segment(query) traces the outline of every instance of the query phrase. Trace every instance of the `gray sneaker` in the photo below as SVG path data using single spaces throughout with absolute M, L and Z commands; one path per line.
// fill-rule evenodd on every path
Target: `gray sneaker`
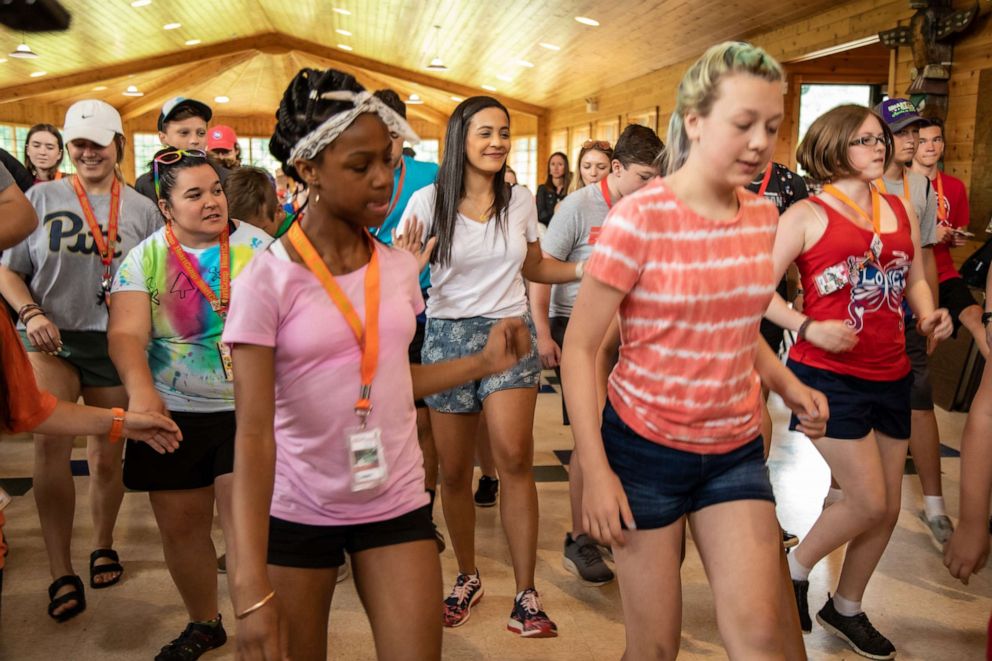
M 947 515 L 940 515 L 928 519 L 924 510 L 919 511 L 919 517 L 927 527 L 931 534 L 931 540 L 938 551 L 943 552 L 945 544 L 949 541 L 954 529 L 953 525 L 950 519 Z
M 602 553 L 596 543 L 585 534 L 580 534 L 574 540 L 569 532 L 565 537 L 563 557 L 563 566 L 587 585 L 598 586 L 608 583 L 614 579 L 614 574 L 605 563 Z

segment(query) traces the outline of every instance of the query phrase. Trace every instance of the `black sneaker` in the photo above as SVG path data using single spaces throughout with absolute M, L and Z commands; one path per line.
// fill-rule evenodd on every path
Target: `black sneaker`
M 579 534 L 574 540 L 570 533 L 565 537 L 563 552 L 563 566 L 587 585 L 596 586 L 604 585 L 614 580 L 614 574 L 605 563 L 600 549 L 594 541 L 585 534 Z
M 782 532 L 782 537 L 783 547 L 788 550 L 798 545 L 799 541 L 797 536 L 784 530 Z
M 832 598 L 828 598 L 826 603 L 816 616 L 817 621 L 822 625 L 824 629 L 846 642 L 858 654 L 868 658 L 884 661 L 894 659 L 896 655 L 896 650 L 892 643 L 874 628 L 864 612 L 857 615 L 849 617 L 839 614 L 835 609 Z
M 218 614 L 216 625 L 191 622 L 178 638 L 163 647 L 154 661 L 194 661 L 206 652 L 224 645 L 227 639 L 226 633 L 223 627 L 220 614 Z
M 800 625 L 803 632 L 808 633 L 812 632 L 812 621 L 809 614 L 808 598 L 809 580 L 797 580 L 793 579 L 792 582 L 798 608 Z
M 474 501 L 477 506 L 482 507 L 491 507 L 496 504 L 499 486 L 499 479 L 483 475 L 480 478 L 477 489 L 474 495 Z

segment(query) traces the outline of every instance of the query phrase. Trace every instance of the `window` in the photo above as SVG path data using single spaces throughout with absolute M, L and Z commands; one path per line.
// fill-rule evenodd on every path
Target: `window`
M 802 84 L 801 89 L 798 140 L 797 144 L 801 143 L 811 124 L 819 117 L 835 107 L 845 104 L 856 104 L 869 107 L 880 101 L 880 87 L 876 85 L 858 84 Z M 804 172 L 800 165 L 800 173 Z
M 516 173 L 518 183 L 526 187 L 533 193 L 537 188 L 537 136 L 514 137 L 509 157 L 509 164 Z
M 264 169 L 274 176 L 276 170 L 281 168 L 281 164 L 269 151 L 270 138 L 254 137 L 239 137 L 238 142 L 241 148 L 241 164 L 248 165 Z
M 415 146 L 404 143 L 404 147 L 411 147 L 415 152 L 415 159 L 419 161 L 430 162 L 437 164 L 440 162 L 439 151 L 439 141 L 435 139 L 423 139 Z
M 135 172 L 135 177 L 139 176 L 148 170 L 156 152 L 163 148 L 156 133 L 134 133 L 132 137 L 133 141 Z

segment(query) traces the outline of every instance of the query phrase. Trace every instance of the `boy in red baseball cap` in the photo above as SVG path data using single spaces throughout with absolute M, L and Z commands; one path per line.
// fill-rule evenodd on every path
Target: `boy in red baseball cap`
M 225 167 L 232 170 L 241 166 L 241 150 L 236 133 L 232 127 L 225 125 L 216 125 L 207 132 L 207 152 Z

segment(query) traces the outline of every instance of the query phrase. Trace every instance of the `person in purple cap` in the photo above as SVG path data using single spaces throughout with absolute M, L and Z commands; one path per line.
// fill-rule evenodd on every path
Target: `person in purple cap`
M 158 137 L 163 146 L 186 150 L 207 150 L 207 126 L 212 117 L 212 109 L 207 105 L 200 101 L 179 96 L 168 100 L 163 106 L 158 121 Z M 157 200 L 151 168 L 149 163 L 149 170 L 135 181 L 134 188 L 157 204 Z M 221 181 L 225 181 L 228 170 L 224 169 L 221 172 Z

